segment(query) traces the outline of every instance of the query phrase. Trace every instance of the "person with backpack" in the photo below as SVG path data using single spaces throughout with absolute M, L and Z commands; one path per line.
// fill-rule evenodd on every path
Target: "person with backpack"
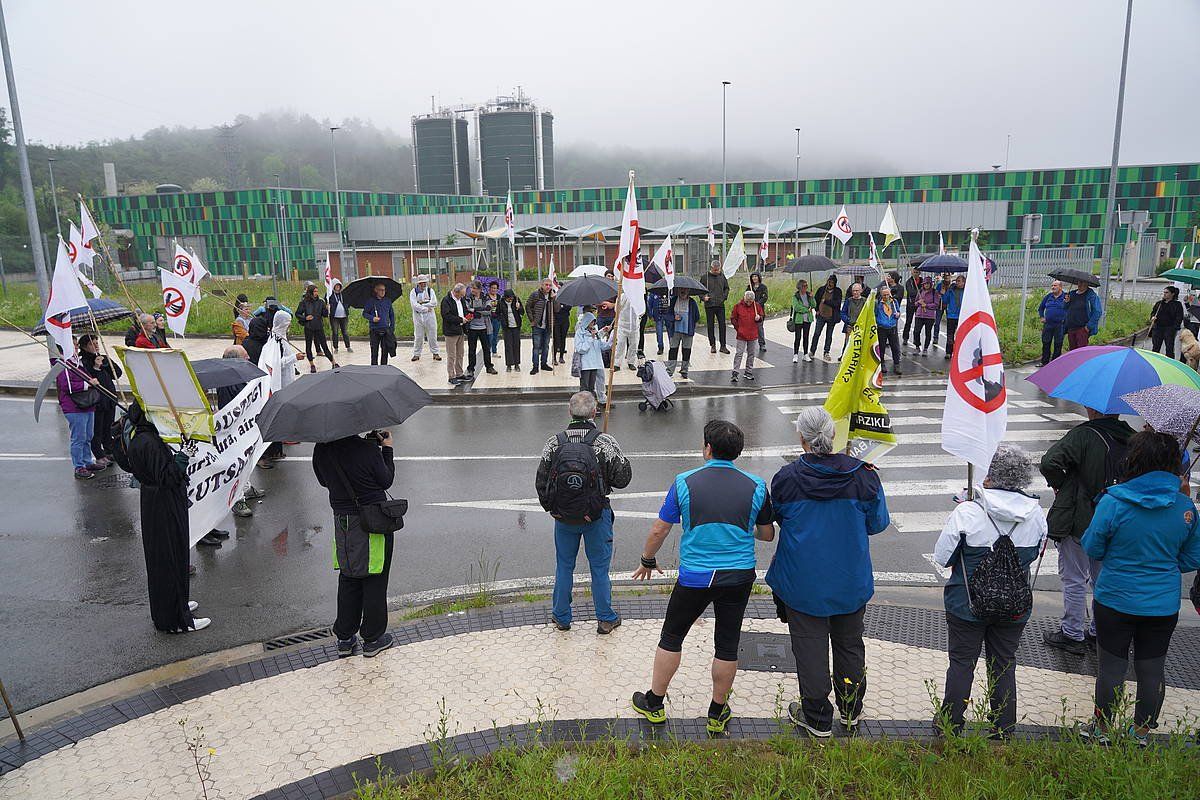
M 703 429 L 704 466 L 676 475 L 648 536 L 634 580 L 649 579 L 655 571 L 662 574 L 655 558 L 675 524 L 683 524 L 679 545 L 678 577 L 670 596 L 653 665 L 650 688 L 631 697 L 634 710 L 654 725 L 667 722 L 664 701 L 670 682 L 680 666 L 683 641 L 694 624 L 711 604 L 715 614 L 713 633 L 715 651 L 711 669 L 713 689 L 706 723 L 709 734 L 724 734 L 732 715 L 728 700 L 737 669 L 738 650 L 743 619 L 756 575 L 755 541 L 773 542 L 775 534 L 771 501 L 764 480 L 737 467 L 733 464 L 744 448 L 744 434 L 735 424 L 724 420 L 711 420 Z
M 1058 570 L 1062 585 L 1064 610 L 1060 628 L 1043 634 L 1044 644 L 1079 656 L 1095 641 L 1095 622 L 1087 623 L 1087 593 L 1100 571 L 1100 562 L 1088 557 L 1082 548 L 1081 539 L 1092 519 L 1097 496 L 1107 487 L 1115 484 L 1134 430 L 1116 414 L 1104 414 L 1093 409 L 1086 409 L 1088 420 L 1070 430 L 1043 455 L 1040 464 L 1040 471 L 1055 494 L 1048 516 L 1048 536 L 1055 542 L 1058 552 Z
M 1080 734 L 1106 744 L 1112 727 L 1121 714 L 1131 644 L 1137 687 L 1132 723 L 1127 732 L 1136 744 L 1146 747 L 1149 728 L 1154 727 L 1165 696 L 1164 661 L 1179 617 L 1182 573 L 1200 568 L 1200 526 L 1195 505 L 1180 489 L 1181 449 L 1177 438 L 1147 429 L 1132 436 L 1123 466 L 1122 482 L 1108 489 L 1100 499 L 1081 543 L 1088 556 L 1104 563 L 1094 589 L 1094 612 L 1097 630 L 1097 669 L 1094 722 Z
M 772 480 L 770 493 L 779 529 L 779 541 L 765 580 L 772 589 L 780 619 L 788 624 L 792 651 L 796 661 L 800 701 L 789 703 L 788 715 L 790 722 L 818 739 L 832 736 L 834 706 L 828 698 L 833 692 L 843 728 L 849 733 L 857 729 L 866 689 L 864 622 L 866 604 L 875 593 L 869 539 L 891 525 L 881 479 L 872 465 L 833 450 L 835 431 L 833 419 L 822 406 L 803 408 L 795 422 L 804 454 L 778 471 Z M 830 649 L 834 677 L 831 685 Z
M 1032 595 L 1029 572 L 1030 565 L 1038 556 L 1047 535 L 1047 522 L 1036 496 L 1027 493 L 1034 467 L 1026 454 L 1014 445 L 1002 444 L 995 452 L 981 489 L 977 489 L 973 500 L 958 504 L 947 520 L 934 547 L 934 560 L 952 571 L 944 589 L 949 658 L 944 695 L 934 731 L 961 734 L 980 652 L 984 650 L 992 736 L 1009 737 L 1016 726 L 1016 650 L 1032 609 Z
M 561 631 L 569 630 L 572 623 L 572 594 L 574 570 L 581 541 L 590 567 L 592 596 L 598 634 L 609 634 L 622 623 L 612 606 L 609 571 L 613 544 L 613 514 L 608 498 L 609 491 L 629 486 L 632 475 L 631 466 L 614 437 L 598 430 L 593 423 L 597 410 L 597 400 L 591 392 L 579 391 L 568 400 L 571 422 L 565 431 L 549 438 L 543 450 L 535 478 L 535 486 L 541 506 L 553 517 L 556 561 L 552 616 L 556 628 Z

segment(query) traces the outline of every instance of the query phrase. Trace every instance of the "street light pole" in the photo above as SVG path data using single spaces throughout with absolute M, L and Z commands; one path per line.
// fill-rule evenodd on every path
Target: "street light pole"
M 38 219 L 18 98 L 2 4 L 0 4 L 0 46 L 10 102 L 20 176 L 22 193 L 30 242 L 30 247 L 41 303 L 44 307 L 48 300 L 49 284 L 46 261 L 39 245 L 42 238 Z
M 334 185 L 336 226 L 339 239 L 339 267 L 343 280 L 348 281 L 350 277 L 347 273 L 344 257 L 344 239 L 342 227 L 341 205 L 336 156 L 336 142 L 335 133 L 341 126 L 330 126 Z
M 1174 174 L 1175 181 L 1173 197 L 1172 198 L 1172 207 L 1170 221 L 1168 227 L 1168 250 L 1167 255 L 1169 259 L 1171 254 L 1170 245 L 1175 229 L 1175 217 L 1177 210 L 1177 203 L 1180 190 L 1179 183 L 1180 171 L 1177 169 Z
M 57 201 L 56 188 L 53 170 L 53 163 L 57 160 L 53 158 L 47 158 L 54 214 L 57 235 L 61 238 L 61 228 L 59 210 Z
M 794 246 L 793 257 L 798 259 L 799 231 L 799 226 L 798 222 L 800 203 L 800 185 L 799 181 L 800 173 L 800 128 L 795 128 L 796 138 L 795 173 L 795 204 L 796 212 L 795 217 Z
M 727 177 L 726 154 L 726 89 L 732 83 L 729 81 L 722 81 L 722 204 L 722 259 L 726 251 L 727 229 Z
M 1113 148 L 1107 195 L 1106 225 L 1102 248 L 1101 263 L 1104 299 L 1101 320 L 1102 324 L 1106 321 L 1110 294 L 1111 261 L 1116 225 L 1116 196 L 1124 95 L 1125 90 L 1133 0 L 1128 0 L 1124 33 L 1124 37 L 1115 120 Z

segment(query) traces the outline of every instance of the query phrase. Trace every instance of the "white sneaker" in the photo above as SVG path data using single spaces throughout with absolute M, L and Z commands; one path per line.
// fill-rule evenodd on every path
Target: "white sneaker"
M 194 618 L 192 627 L 186 630 L 189 631 L 199 631 L 204 629 L 211 625 L 211 618 Z
M 807 353 L 805 353 L 803 359 L 803 360 L 807 362 L 811 362 L 813 359 L 811 355 Z
M 194 612 L 198 609 L 199 605 L 198 601 L 188 601 L 188 608 L 189 612 Z
M 792 363 L 799 363 L 799 354 L 795 354 L 792 359 Z
M 832 356 L 828 353 L 823 354 L 823 359 L 827 362 L 831 362 L 833 361 Z

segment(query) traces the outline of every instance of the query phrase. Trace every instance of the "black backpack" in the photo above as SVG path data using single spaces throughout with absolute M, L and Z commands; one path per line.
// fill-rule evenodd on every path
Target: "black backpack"
M 569 440 L 565 433 L 559 433 L 557 437 L 558 446 L 551 463 L 548 488 L 546 509 L 555 519 L 574 524 L 583 524 L 599 519 L 605 505 L 604 485 L 601 475 L 599 462 L 592 446 L 601 433 L 593 428 L 578 442 Z
M 985 514 L 999 535 L 991 550 L 983 556 L 968 580 L 963 551 L 966 546 L 966 535 L 962 533 L 959 552 L 964 582 L 967 591 L 969 607 L 973 615 L 983 621 L 1005 621 L 1020 618 L 1032 609 L 1033 597 L 1025 569 L 1021 565 L 1020 558 L 1010 536 L 1019 523 L 1015 522 L 1007 533 L 1002 532 L 984 508 Z
M 128 420 L 127 415 L 122 415 L 111 425 L 110 434 L 112 441 L 112 458 L 122 470 L 128 473 L 132 473 L 131 464 L 129 459 L 128 450 L 134 434 L 134 424 Z

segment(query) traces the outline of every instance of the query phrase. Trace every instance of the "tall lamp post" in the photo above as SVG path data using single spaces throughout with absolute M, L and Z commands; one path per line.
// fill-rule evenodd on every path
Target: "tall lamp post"
M 349 279 L 344 260 L 344 252 L 341 207 L 336 155 L 336 140 L 335 133 L 341 126 L 330 126 L 332 159 L 334 183 L 336 227 L 339 239 L 339 268 L 345 281 Z
M 57 235 L 61 238 L 61 228 L 59 210 L 57 200 L 56 188 L 53 170 L 53 163 L 57 160 L 54 158 L 47 158 L 54 214 Z
M 507 181 L 506 191 L 507 199 L 511 202 L 512 192 L 511 167 L 510 157 L 505 157 Z M 517 258 L 515 248 L 515 241 L 510 242 L 511 256 L 513 263 L 514 279 L 515 284 L 517 272 Z
M 726 251 L 727 229 L 727 180 L 726 157 L 726 89 L 732 83 L 729 81 L 722 81 L 722 203 L 722 259 Z
M 795 174 L 795 205 L 796 211 L 794 237 L 794 246 L 793 257 L 798 259 L 799 239 L 799 220 L 798 222 L 800 203 L 800 185 L 799 181 L 800 173 L 800 128 L 794 128 L 796 135 Z
M 1104 299 L 1102 306 L 1102 324 L 1106 321 L 1108 302 L 1110 295 L 1111 260 L 1117 222 L 1116 200 L 1117 178 L 1123 111 L 1133 0 L 1128 0 L 1115 120 L 1113 148 L 1107 195 L 1106 224 L 1102 248 L 1101 263 Z

